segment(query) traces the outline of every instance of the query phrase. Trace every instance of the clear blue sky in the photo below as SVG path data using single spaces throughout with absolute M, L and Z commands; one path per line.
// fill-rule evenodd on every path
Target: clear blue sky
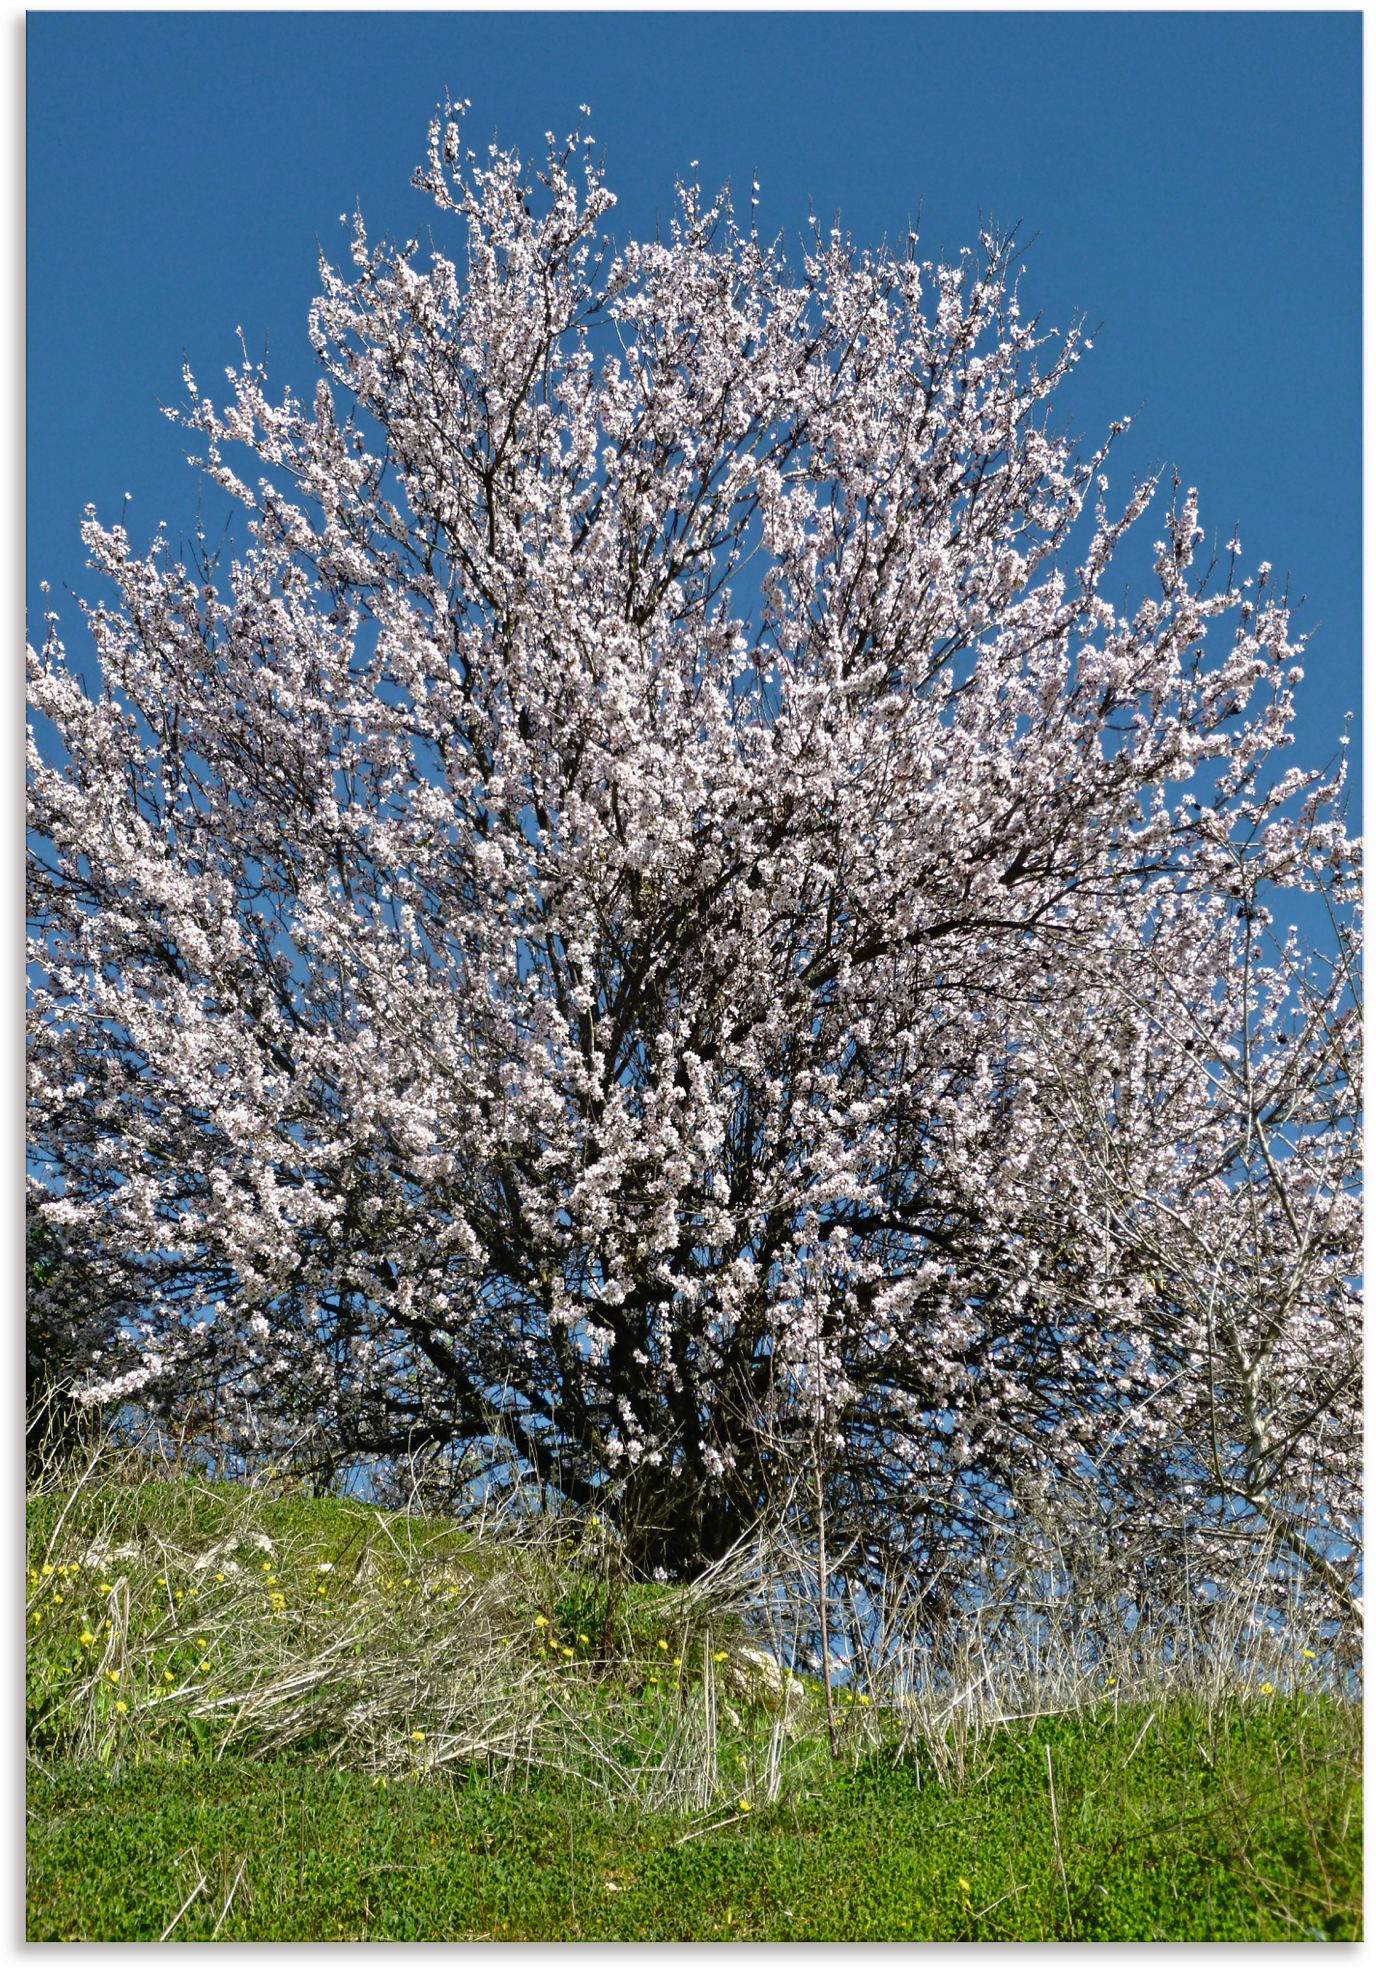
M 619 233 L 652 229 L 693 158 L 705 186 L 761 180 L 761 227 L 796 238 L 811 206 L 867 243 L 902 234 L 916 213 L 929 250 L 972 244 L 982 219 L 1026 230 L 1024 294 L 1056 325 L 1082 312 L 1099 331 L 1067 401 L 1076 427 L 1090 440 L 1123 413 L 1137 420 L 1113 465 L 1119 480 L 1161 462 L 1201 488 L 1204 522 L 1223 541 L 1237 524 L 1248 559 L 1270 558 L 1310 600 L 1300 619 L 1315 629 L 1300 732 L 1301 762 L 1326 760 L 1360 683 L 1360 16 L 1356 13 L 529 13 L 438 13 L 37 13 L 29 15 L 29 599 L 46 576 L 80 641 L 62 586 L 88 590 L 76 525 L 87 500 L 112 519 L 127 491 L 136 546 L 166 517 L 174 535 L 193 521 L 198 487 L 158 402 L 180 402 L 182 352 L 205 383 L 236 359 L 238 326 L 279 385 L 312 386 L 304 320 L 316 287 L 315 243 L 344 258 L 340 214 L 361 205 L 371 233 L 419 230 L 434 210 L 409 184 L 431 111 L 446 91 L 472 100 L 468 137 L 541 150 L 544 129 L 567 130 L 586 101 L 619 203 L 611 222 Z

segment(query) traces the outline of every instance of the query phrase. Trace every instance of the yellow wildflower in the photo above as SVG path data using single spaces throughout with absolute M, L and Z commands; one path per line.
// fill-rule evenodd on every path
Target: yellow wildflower
M 117 1713 L 127 1713 L 127 1704 L 122 1698 L 115 1702 L 114 1706 Z
M 752 1805 L 749 1799 L 743 1797 L 738 1800 L 738 1809 L 743 1812 L 748 1812 L 752 1809 Z
M 1306 1648 L 1302 1650 L 1302 1658 L 1313 1660 L 1316 1657 L 1314 1650 Z
M 171 1670 L 164 1670 L 162 1679 L 165 1684 L 172 1684 L 175 1678 Z
M 1268 1681 L 1263 1681 L 1260 1685 L 1260 1692 L 1264 1695 L 1271 1695 L 1275 1693 L 1275 1687 Z
M 657 1645 L 660 1650 L 667 1653 L 668 1647 L 666 1640 L 661 1638 L 657 1641 Z
M 87 1628 L 83 1628 L 79 1636 L 79 1643 L 83 1646 L 89 1646 L 94 1644 L 95 1640 L 95 1635 Z
M 425 1740 L 424 1731 L 416 1730 L 411 1731 L 411 1741 L 419 1743 Z
M 967 1896 L 971 1893 L 971 1885 L 967 1878 L 962 1877 L 958 1877 L 957 1884 L 960 1890 Z
M 720 1663 L 724 1662 L 728 1658 L 726 1650 L 719 1650 L 715 1652 L 713 1657 L 715 1662 Z

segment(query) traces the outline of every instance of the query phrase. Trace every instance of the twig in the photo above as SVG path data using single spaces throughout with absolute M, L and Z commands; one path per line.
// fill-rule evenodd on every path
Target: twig
M 1055 1852 L 1065 1903 L 1069 1934 L 1073 1939 L 1073 1919 L 1070 1905 L 1067 1880 L 1063 1861 L 1050 1745 L 1045 1743 L 1044 1748 L 1047 1768 Z
M 200 1865 L 199 1858 L 193 1851 L 192 1855 L 199 1876 L 191 1891 L 159 1938 L 159 1942 L 166 1941 L 192 1903 L 205 1889 L 207 1883 L 205 1875 Z
M 1016 1884 L 1007 1891 L 981 1909 L 972 1916 L 973 1920 L 979 1920 L 1007 1899 L 1028 1889 L 1022 1884 Z
M 1130 1762 L 1144 1739 L 1146 1734 L 1157 1718 L 1154 1708 L 1149 1714 L 1123 1764 L 1123 1769 Z
M 712 1831 L 723 1829 L 730 1825 L 743 1820 L 745 1813 L 738 1812 L 726 1818 L 709 1821 L 694 1828 L 671 1842 L 671 1849 Z
M 218 1934 L 229 1912 L 235 1894 L 242 1878 L 247 1862 L 246 1857 L 241 1860 L 224 1905 L 210 1937 L 213 1941 Z

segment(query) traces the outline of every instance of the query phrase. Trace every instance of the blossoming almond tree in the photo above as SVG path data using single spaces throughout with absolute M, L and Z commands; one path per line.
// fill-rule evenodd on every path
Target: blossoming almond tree
M 1139 1028 L 1136 1049 L 1151 1071 L 1107 1080 L 1093 1040 L 1067 1054 L 1055 1078 L 1067 1125 L 1067 1157 L 1076 1162 L 1090 1206 L 1149 1262 L 1156 1287 L 1157 1360 L 1172 1357 L 1178 1384 L 1170 1404 L 1175 1506 L 1192 1520 L 1204 1548 L 1252 1532 L 1328 1591 L 1339 1613 L 1360 1623 L 1360 1380 L 1362 1341 L 1356 1272 L 1360 1247 L 1360 997 L 1353 907 L 1331 910 L 1332 956 L 1300 952 L 1295 937 L 1266 955 L 1271 917 L 1240 855 L 1225 912 L 1237 921 L 1225 950 L 1229 987 L 1192 997 L 1165 967 L 1121 1010 Z
M 1164 1402 L 1155 1458 L 1135 1458 L 1134 1477 L 1150 1477 L 1148 1498 L 1111 1497 L 1121 1562 L 1134 1544 L 1157 1570 L 1166 1547 L 1204 1578 L 1250 1568 L 1258 1597 L 1280 1604 L 1295 1585 L 1316 1587 L 1338 1618 L 1360 1624 L 1362 1338 L 1356 1273 L 1360 1243 L 1360 1010 L 1355 901 L 1330 907 L 1331 955 L 1303 951 L 1293 933 L 1280 943 L 1244 853 L 1236 853 L 1232 877 L 1213 897 L 1185 899 L 1196 933 L 1207 924 L 1205 967 L 1187 972 L 1178 936 L 1143 939 L 1139 962 L 1122 967 L 1107 1001 L 1112 1010 L 1041 1066 L 1063 1120 L 1062 1179 L 1072 1186 L 1079 1210 L 1151 1277 L 1152 1301 L 1142 1309 Z M 1097 1515 L 1084 1490 L 1112 1491 L 1119 1443 L 1114 1426 L 1078 1474 L 1082 1519 Z M 1262 1588 L 1254 1560 L 1269 1553 L 1270 1587 Z
M 1300 647 L 1268 575 L 1201 572 L 1195 494 L 1170 501 L 1149 594 L 1127 613 L 1107 595 L 1115 552 L 1157 488 L 1108 510 L 1103 448 L 1083 458 L 1052 430 L 1049 403 L 1085 345 L 1024 318 L 1005 241 L 946 266 L 816 233 L 798 269 L 688 184 L 666 238 L 614 247 L 601 233 L 613 200 L 579 135 L 535 171 L 495 147 L 475 160 L 446 111 L 418 177 L 459 249 L 376 246 L 355 223 L 350 276 L 325 265 L 310 328 L 321 374 L 308 404 L 245 361 L 223 412 L 186 377 L 202 464 L 244 509 L 246 546 L 229 565 L 87 519 L 84 540 L 112 598 L 85 611 L 102 682 L 84 689 L 52 618 L 29 672 L 41 737 L 31 750 L 32 1124 L 48 1226 L 137 1280 L 137 1314 L 84 1335 L 91 1388 L 172 1409 L 195 1395 L 326 1423 L 342 1454 L 470 1445 L 620 1519 L 637 1565 L 684 1575 L 729 1546 L 810 1444 L 855 1536 L 939 1555 L 963 1544 L 1014 1472 L 1081 1468 L 1111 1419 L 1124 1472 L 1199 1395 L 1162 1352 L 1160 1265 L 1067 1149 L 1056 1074 L 1082 1056 L 1129 1088 L 1156 1070 L 1153 1031 L 1129 1006 L 1162 973 L 1193 1018 L 1227 1022 L 1238 925 L 1213 896 L 1242 855 L 1249 883 L 1331 887 L 1351 863 L 1331 784 L 1273 764 L 1288 739 Z M 1173 1093 L 1138 1184 L 1177 1210 L 1217 1118 L 1203 1083 Z M 1144 1133 L 1117 1110 L 1117 1153 L 1137 1154 Z

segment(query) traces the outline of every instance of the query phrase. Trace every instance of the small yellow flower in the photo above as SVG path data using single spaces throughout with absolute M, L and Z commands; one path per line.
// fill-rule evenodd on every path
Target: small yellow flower
M 35 1611 L 30 1616 L 31 1623 L 36 1626 L 42 1623 L 43 1615 L 41 1611 Z
M 869 1705 L 870 1699 L 869 1695 L 864 1692 L 860 1692 L 856 1699 L 860 1705 Z
M 164 1684 L 170 1684 L 174 1682 L 175 1677 L 171 1670 L 165 1670 L 162 1677 Z
M 95 1635 L 87 1628 L 83 1628 L 79 1636 L 79 1643 L 83 1646 L 89 1646 L 94 1644 L 95 1640 Z
M 738 1809 L 743 1812 L 748 1812 L 752 1809 L 752 1805 L 749 1799 L 743 1797 L 738 1800 Z
M 211 1667 L 211 1663 L 206 1658 L 198 1663 L 198 1671 L 205 1673 L 210 1671 Z
M 272 1566 L 270 1561 L 264 1561 L 261 1566 L 262 1571 L 266 1574 L 271 1574 Z
M 64 1595 L 60 1593 L 53 1593 L 53 1600 L 55 1604 L 60 1604 L 64 1603 Z
M 112 1670 L 107 1670 L 106 1677 L 111 1684 L 118 1685 L 120 1678 L 118 1671 Z
M 127 1703 L 122 1699 L 118 1699 L 114 1705 L 116 1712 L 122 1714 L 127 1712 Z
M 279 1592 L 273 1592 L 269 1594 L 269 1602 L 274 1609 L 278 1611 L 284 1609 L 286 1601 L 284 1595 Z
M 411 1733 L 411 1741 L 418 1743 L 425 1741 L 424 1732 L 419 1730 L 413 1730 Z
M 657 1645 L 660 1650 L 667 1653 L 668 1647 L 666 1640 L 661 1638 L 657 1641 Z
M 960 1890 L 968 1897 L 971 1892 L 971 1885 L 967 1878 L 962 1877 L 958 1877 L 957 1884 Z
M 102 1582 L 99 1586 L 99 1591 L 103 1594 L 108 1594 L 112 1592 L 113 1586 L 107 1582 Z
M 1111 1688 L 1117 1685 L 1116 1677 L 1108 1677 L 1105 1681 L 1104 1685 L 1106 1689 Z
M 724 1662 L 728 1657 L 725 1650 L 719 1650 L 714 1653 L 713 1658 L 715 1662 L 720 1663 Z
M 222 1571 L 216 1573 L 216 1582 L 225 1582 L 227 1575 Z
M 572 1658 L 575 1650 L 571 1647 L 566 1645 L 559 1650 L 566 1658 Z
M 41 1569 L 41 1575 L 46 1578 L 52 1575 L 54 1569 L 51 1563 L 45 1563 Z
M 210 1643 L 207 1637 L 203 1636 L 198 1636 L 197 1640 L 197 1644 L 200 1649 L 204 1650 L 208 1649 Z
M 1302 1658 L 1313 1660 L 1316 1657 L 1314 1650 L 1306 1648 L 1302 1650 Z
M 590 1644 L 588 1633 L 579 1632 L 577 1637 L 580 1644 Z
M 451 1599 L 458 1596 L 459 1589 L 457 1585 L 450 1584 L 447 1596 Z
M 536 1614 L 534 1621 L 534 1625 L 538 1628 L 545 1628 L 548 1624 L 548 1620 L 541 1614 Z
M 1271 1695 L 1275 1693 L 1275 1687 L 1268 1681 L 1263 1681 L 1260 1685 L 1260 1692 L 1264 1695 Z
M 322 1583 L 316 1587 L 318 1596 L 327 1596 L 327 1586 Z

